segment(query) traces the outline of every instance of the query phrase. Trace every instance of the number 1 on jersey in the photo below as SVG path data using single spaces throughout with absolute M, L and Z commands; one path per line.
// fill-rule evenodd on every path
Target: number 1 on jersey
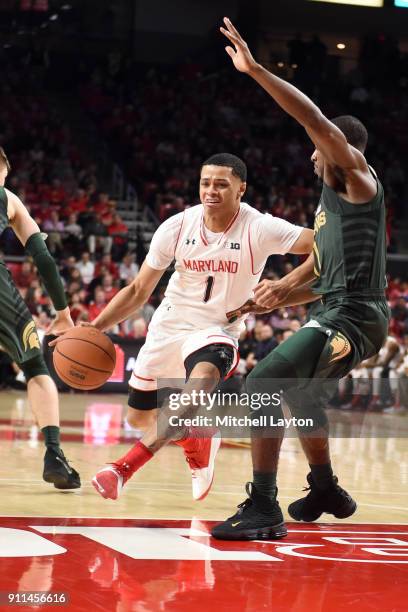
M 206 283 L 206 286 L 203 300 L 205 303 L 208 302 L 211 296 L 214 283 L 214 279 L 215 280 L 213 276 L 208 276 Z

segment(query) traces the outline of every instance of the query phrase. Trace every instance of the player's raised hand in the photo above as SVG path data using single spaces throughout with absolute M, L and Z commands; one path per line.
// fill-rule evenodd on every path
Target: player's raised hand
M 225 17 L 224 20 L 225 28 L 220 26 L 220 30 L 232 44 L 234 46 L 227 46 L 226 50 L 229 56 L 231 57 L 235 67 L 239 72 L 249 73 L 257 67 L 257 63 L 253 57 L 249 49 L 247 44 L 243 39 L 236 28 L 233 25 L 229 18 Z
M 54 319 L 44 333 L 47 335 L 59 336 L 63 334 L 71 328 L 74 327 L 74 324 L 71 317 L 69 307 L 57 312 L 55 319 Z
M 287 285 L 283 280 L 273 281 L 264 279 L 255 287 L 254 292 L 255 303 L 259 306 L 266 308 L 270 310 L 275 308 L 286 299 L 290 291 L 289 287 Z
M 269 309 L 258 305 L 252 299 L 248 299 L 241 307 L 227 313 L 226 314 L 229 323 L 235 322 L 238 318 L 246 314 L 251 313 L 258 314 L 262 314 L 266 313 L 270 311 Z

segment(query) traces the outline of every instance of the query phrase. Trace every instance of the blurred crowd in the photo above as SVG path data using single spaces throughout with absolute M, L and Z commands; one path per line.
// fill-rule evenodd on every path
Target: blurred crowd
M 3 79 L 0 84 L 0 141 L 11 163 L 12 169 L 6 185 L 19 196 L 43 231 L 48 234 L 48 244 L 51 251 L 58 259 L 88 249 L 93 256 L 99 251 L 111 254 L 116 261 L 125 254 L 128 229 L 118 213 L 116 202 L 99 189 L 96 166 L 93 161 L 85 158 L 75 141 L 71 129 L 64 120 L 63 112 L 59 111 L 51 96 L 38 91 L 38 82 L 31 83 L 38 72 L 30 70 L 30 65 L 22 62 L 9 61 L 2 64 Z M 7 230 L 2 239 L 2 249 L 7 256 L 21 252 L 13 233 Z
M 197 201 L 198 172 L 202 161 L 215 152 L 228 151 L 241 156 L 248 164 L 248 188 L 245 198 L 253 206 L 304 225 L 310 224 L 319 194 L 309 159 L 313 149 L 303 129 L 283 113 L 253 81 L 231 69 L 226 57 L 218 63 L 218 71 L 212 73 L 205 64 L 189 60 L 184 64 L 170 67 L 140 66 L 113 52 L 107 60 L 89 68 L 87 75 L 83 75 L 80 92 L 83 105 L 95 120 L 134 184 L 143 202 L 154 210 L 161 221 Z M 318 36 L 307 43 L 300 38 L 290 42 L 287 61 L 281 69 L 275 64 L 273 69 L 299 86 L 315 100 L 329 117 L 345 113 L 356 114 L 367 126 L 370 136 L 367 158 L 384 183 L 387 200 L 389 249 L 395 250 L 392 228 L 404 214 L 408 196 L 406 176 L 408 143 L 408 63 L 399 52 L 397 42 L 387 39 L 362 41 L 359 65 L 345 75 L 340 73 L 337 58 L 328 55 Z M 366 59 L 371 52 L 382 66 L 389 61 L 389 67 L 379 76 L 377 64 Z

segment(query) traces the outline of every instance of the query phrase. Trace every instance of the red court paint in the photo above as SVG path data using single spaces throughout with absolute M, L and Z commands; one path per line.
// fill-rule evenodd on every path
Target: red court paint
M 356 610 L 366 612 L 379 610 L 406 611 L 408 568 L 408 525 L 288 524 L 289 534 L 287 538 L 274 542 L 223 542 L 212 539 L 207 532 L 213 523 L 204 521 L 77 519 L 31 518 L 0 518 L 0 591 L 38 591 L 67 592 L 70 599 L 69 608 L 58 606 L 59 610 L 87 611 L 95 610 L 198 612 L 217 607 L 220 612 L 240 610 L 255 612 L 262 610 L 308 612 Z M 33 609 L 19 606 L 23 610 Z

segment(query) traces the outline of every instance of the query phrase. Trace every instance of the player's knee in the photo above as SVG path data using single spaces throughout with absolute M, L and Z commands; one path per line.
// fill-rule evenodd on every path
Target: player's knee
M 216 383 L 220 378 L 224 379 L 230 371 L 234 361 L 235 352 L 232 346 L 221 343 L 215 343 L 201 348 L 191 354 L 186 358 L 184 363 L 186 374 L 186 380 L 197 378 L 208 380 L 210 384 L 206 385 L 211 388 L 211 381 Z
M 258 364 L 248 375 L 246 381 L 246 386 L 248 394 L 259 393 L 276 393 L 295 385 L 297 381 L 297 375 L 295 366 L 285 358 L 277 353 L 272 352 L 269 356 Z
M 189 379 L 207 379 L 211 381 L 217 381 L 220 377 L 220 372 L 217 366 L 211 363 L 205 362 L 200 362 L 195 365 L 190 374 Z
M 23 363 L 19 364 L 19 366 L 23 372 L 27 382 L 35 377 L 44 375 L 49 377 L 49 371 L 46 364 L 42 354 L 38 354 L 38 355 L 31 359 Z
M 129 408 L 127 413 L 126 420 L 130 427 L 134 429 L 138 429 L 144 431 L 148 429 L 156 423 L 157 417 L 156 410 L 140 410 L 132 408 Z

